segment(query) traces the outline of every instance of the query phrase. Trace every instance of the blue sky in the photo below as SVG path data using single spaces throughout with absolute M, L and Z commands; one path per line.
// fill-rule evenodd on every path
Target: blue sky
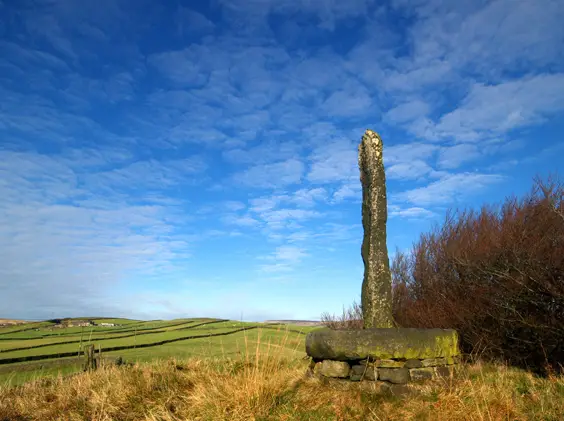
M 110 0 L 0 0 L 0 316 L 27 318 L 104 315 L 150 318 L 209 316 L 251 320 L 282 318 L 317 319 L 323 311 L 336 312 L 359 297 L 362 280 L 360 198 L 357 146 L 366 127 L 382 134 L 388 184 L 388 251 L 406 250 L 451 207 L 477 206 L 529 190 L 534 175 L 563 170 L 564 145 L 564 4 L 558 0 L 445 1 L 441 0 L 238 0 L 186 1 Z

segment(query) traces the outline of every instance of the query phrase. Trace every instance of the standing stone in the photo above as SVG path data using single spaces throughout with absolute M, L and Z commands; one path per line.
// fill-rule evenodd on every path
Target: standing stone
M 358 159 L 362 189 L 362 219 L 364 234 L 361 252 L 364 265 L 364 276 L 362 286 L 361 301 L 365 328 L 393 328 L 392 307 L 392 292 L 391 277 L 386 240 L 387 206 L 385 173 L 383 162 L 383 146 L 382 141 L 378 134 L 371 130 L 366 130 L 359 147 L 359 154 Z

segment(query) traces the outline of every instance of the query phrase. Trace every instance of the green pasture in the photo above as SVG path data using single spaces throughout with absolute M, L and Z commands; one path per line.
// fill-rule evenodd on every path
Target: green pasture
M 0 354 L 0 365 L 3 359 L 23 357 L 33 355 L 48 355 L 78 351 L 81 345 L 92 343 L 97 345 L 101 345 L 102 349 L 120 346 L 132 346 L 155 343 L 160 341 L 171 340 L 190 336 L 221 333 L 228 332 L 243 327 L 239 324 L 238 326 L 225 326 L 221 327 L 213 326 L 202 326 L 187 330 L 174 330 L 159 332 L 143 335 L 136 335 L 119 338 L 104 337 L 102 338 L 89 338 L 87 334 L 80 343 L 63 344 L 53 343 L 52 345 L 39 348 L 31 348 L 17 351 L 11 351 L 5 348 Z M 20 345 L 25 342 L 21 341 L 15 343 Z
M 0 340 L 0 362 L 2 358 L 10 358 L 13 354 L 11 350 L 23 348 L 35 349 L 34 347 L 40 346 L 40 349 L 51 349 L 56 347 L 58 352 L 67 352 L 69 347 L 77 346 L 81 344 L 94 343 L 102 344 L 103 347 L 110 347 L 107 344 L 109 340 L 113 340 L 112 346 L 121 346 L 131 341 L 138 343 L 147 343 L 179 337 L 190 336 L 190 331 L 195 331 L 201 334 L 202 329 L 212 333 L 227 329 L 237 329 L 246 326 L 252 326 L 252 323 L 232 322 L 213 322 L 208 321 L 202 322 L 197 321 L 197 323 L 190 322 L 161 328 L 155 327 L 144 329 L 115 332 L 98 332 L 93 328 L 87 328 L 80 334 L 53 337 L 51 336 L 36 339 L 24 338 L 15 338 L 11 340 Z M 33 352 L 31 355 L 39 354 L 41 352 Z M 76 342 L 76 344 L 69 344 L 66 342 Z M 139 338 L 148 338 L 148 341 Z M 50 344 L 54 347 L 46 346 Z M 64 350 L 60 350 L 64 346 Z
M 40 328 L 44 328 L 53 325 L 49 322 L 30 322 L 28 323 L 10 326 L 6 326 L 0 327 L 0 335 L 16 332 L 29 329 Z
M 12 333 L 8 332 L 0 335 L 0 349 L 4 348 L 3 343 L 8 340 L 23 340 L 28 341 L 40 339 L 60 338 L 60 341 L 67 340 L 79 339 L 85 335 L 91 336 L 94 338 L 100 338 L 113 335 L 124 335 L 130 333 L 140 333 L 153 330 L 168 330 L 181 329 L 192 325 L 214 321 L 211 319 L 180 319 L 172 321 L 157 321 L 133 323 L 117 327 L 96 326 L 78 327 L 54 328 L 50 325 L 40 328 Z
M 37 331 L 33 330 L 16 333 L 0 337 L 15 337 L 9 340 L 0 340 L 0 384 L 18 385 L 34 379 L 73 373 L 81 370 L 81 358 L 78 358 L 80 346 L 91 343 L 102 348 L 102 360 L 110 363 L 119 357 L 128 362 L 148 362 L 156 359 L 217 358 L 228 358 L 248 354 L 252 356 L 259 350 L 261 354 L 267 353 L 286 356 L 291 358 L 304 356 L 304 342 L 306 333 L 316 328 L 290 325 L 277 326 L 235 321 L 215 321 L 218 319 L 179 319 L 168 321 L 155 321 L 128 323 L 128 329 L 98 331 L 94 328 L 87 327 L 61 335 L 36 336 L 48 330 L 48 325 L 44 325 Z M 67 352 L 78 353 L 76 358 L 48 358 L 35 361 L 2 364 L 2 359 L 33 356 L 55 356 Z M 179 341 L 137 349 L 137 346 L 151 344 L 174 339 Z M 227 335 L 177 340 L 185 337 L 224 333 Z M 117 351 L 103 351 L 114 346 L 127 346 L 131 348 Z M 131 331 L 144 334 L 136 334 L 122 338 L 115 336 L 126 335 Z M 231 333 L 244 327 L 254 329 Z M 68 344 L 59 343 L 73 340 L 80 342 Z M 9 350 L 24 347 L 29 348 L 21 350 Z M 30 348 L 38 345 L 45 345 L 38 348 Z M 134 324 L 138 329 L 130 330 Z
M 261 327 L 256 329 L 238 332 L 230 335 L 192 339 L 162 345 L 150 348 L 132 349 L 110 352 L 104 355 L 116 357 L 120 356 L 127 361 L 136 362 L 143 362 L 173 358 L 177 359 L 198 358 L 228 358 L 248 354 L 253 357 L 258 348 L 263 356 L 268 350 L 271 355 L 283 355 L 291 358 L 305 356 L 304 344 L 306 335 L 288 331 L 284 328 L 277 330 Z

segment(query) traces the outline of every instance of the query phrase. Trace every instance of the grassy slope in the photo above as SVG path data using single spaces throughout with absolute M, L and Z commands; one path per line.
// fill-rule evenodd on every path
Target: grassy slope
M 267 349 L 269 345 L 273 349 L 278 349 L 280 341 L 284 343 L 284 355 L 292 357 L 305 357 L 304 344 L 305 336 L 292 332 L 287 332 L 283 329 L 277 330 L 267 328 L 246 331 L 227 336 L 193 339 L 172 343 L 149 349 L 134 349 L 111 352 L 107 353 L 108 356 L 121 356 L 128 361 L 145 362 L 160 359 L 197 357 L 202 358 L 211 358 L 234 357 L 245 353 L 246 349 L 250 346 L 254 347 L 259 343 L 261 350 Z
M 344 386 L 329 385 L 312 378 L 304 378 L 307 362 L 297 358 L 290 358 L 283 351 L 289 349 L 283 341 L 270 349 L 248 344 L 240 357 L 160 361 L 128 367 L 108 366 L 93 373 L 85 373 L 69 378 L 61 378 L 46 382 L 29 383 L 20 388 L 0 389 L 0 419 L 20 420 L 59 420 L 64 413 L 65 419 L 82 420 L 186 420 L 307 420 L 311 421 L 364 420 L 370 421 L 385 420 L 471 421 L 476 420 L 562 420 L 564 415 L 564 377 L 540 379 L 524 372 L 501 366 L 475 365 L 467 368 L 459 380 L 450 383 L 438 382 L 425 386 L 420 395 L 403 399 L 381 396 L 352 382 Z
M 20 331 L 14 333 L 8 332 L 4 333 L 0 332 L 0 343 L 5 340 L 10 340 L 15 339 L 26 340 L 46 338 L 58 338 L 75 337 L 84 334 L 99 336 L 112 335 L 116 335 L 131 332 L 140 332 L 152 330 L 173 329 L 180 328 L 183 326 L 188 326 L 192 324 L 203 323 L 207 321 L 206 319 L 181 319 L 172 321 L 155 321 L 131 323 L 126 325 L 113 327 L 98 326 L 86 327 L 76 327 L 54 328 L 50 325 L 42 328 L 30 330 Z
M 289 328 L 298 331 L 310 331 L 309 327 L 305 329 L 296 326 L 284 327 L 269 326 L 262 329 L 241 332 L 226 336 L 196 339 L 192 339 L 148 348 L 141 348 L 111 352 L 104 352 L 104 347 L 119 345 L 135 345 L 179 337 L 229 332 L 242 327 L 254 326 L 258 324 L 232 321 L 227 322 L 211 323 L 201 326 L 196 325 L 190 329 L 185 329 L 182 325 L 164 332 L 133 337 L 105 340 L 92 343 L 102 345 L 103 357 L 108 358 L 116 358 L 120 356 L 129 361 L 151 361 L 157 359 L 176 357 L 192 357 L 197 356 L 206 358 L 225 355 L 239 355 L 246 342 L 251 344 L 261 340 L 265 345 L 268 341 L 275 342 L 287 337 L 287 346 L 298 347 L 303 356 L 303 340 L 306 335 L 286 330 Z M 65 358 L 64 359 L 44 360 L 4 365 L 0 365 L 0 384 L 5 383 L 9 380 L 12 385 L 20 384 L 32 378 L 56 375 L 58 369 L 63 369 L 65 373 L 69 371 L 64 364 L 60 364 L 53 368 L 53 363 L 69 361 L 73 359 Z M 78 343 L 73 344 L 55 345 L 32 349 L 0 353 L 0 359 L 21 356 L 32 355 L 57 354 L 63 352 L 78 352 Z M 70 372 L 79 370 L 80 364 L 73 360 L 66 365 L 71 366 Z M 89 342 L 86 334 L 83 344 Z M 20 341 L 25 344 L 31 341 Z M 0 347 L 5 345 L 0 341 Z
M 79 351 L 81 344 L 84 345 L 91 343 L 102 346 L 102 349 L 120 346 L 132 346 L 146 344 L 150 344 L 161 341 L 172 340 L 192 336 L 222 333 L 233 331 L 234 327 L 212 328 L 203 327 L 195 328 L 190 330 L 174 331 L 168 331 L 144 335 L 130 336 L 114 339 L 108 338 L 102 341 L 95 342 L 95 340 L 89 341 L 87 336 L 81 343 L 62 344 L 63 345 L 55 344 L 39 348 L 34 348 L 16 351 L 5 351 L 0 354 L 0 362 L 6 358 L 14 358 L 37 355 L 49 355 Z
M 62 332 L 58 334 L 46 334 L 44 330 L 29 332 L 22 332 L 3 335 L 0 339 L 0 352 L 5 352 L 15 348 L 30 348 L 39 345 L 52 344 L 83 340 L 90 341 L 96 341 L 122 337 L 127 336 L 132 336 L 149 334 L 153 332 L 162 332 L 176 330 L 191 329 L 206 324 L 213 326 L 216 322 L 204 322 L 197 320 L 179 323 L 164 323 L 139 326 L 139 329 L 122 329 L 108 330 L 92 327 L 85 328 L 77 331 L 73 329 L 71 332 Z

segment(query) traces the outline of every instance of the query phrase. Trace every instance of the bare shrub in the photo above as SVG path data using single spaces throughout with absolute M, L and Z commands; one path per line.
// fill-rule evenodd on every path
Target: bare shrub
M 343 308 L 342 313 L 339 317 L 326 312 L 321 315 L 321 320 L 324 325 L 335 330 L 346 330 L 363 329 L 363 318 L 361 305 L 354 301 L 352 305 L 348 308 Z
M 558 368 L 564 359 L 564 244 L 564 185 L 554 176 L 550 176 L 546 182 L 537 177 L 531 191 L 520 200 L 514 197 L 507 198 L 500 206 L 483 206 L 480 211 L 468 210 L 448 213 L 442 226 L 435 226 L 431 232 L 422 235 L 410 253 L 397 253 L 391 267 L 394 284 L 394 318 L 403 327 L 442 328 L 456 328 L 461 336 L 461 346 L 466 353 L 478 353 L 487 358 L 504 360 L 509 363 L 543 372 L 547 367 Z

